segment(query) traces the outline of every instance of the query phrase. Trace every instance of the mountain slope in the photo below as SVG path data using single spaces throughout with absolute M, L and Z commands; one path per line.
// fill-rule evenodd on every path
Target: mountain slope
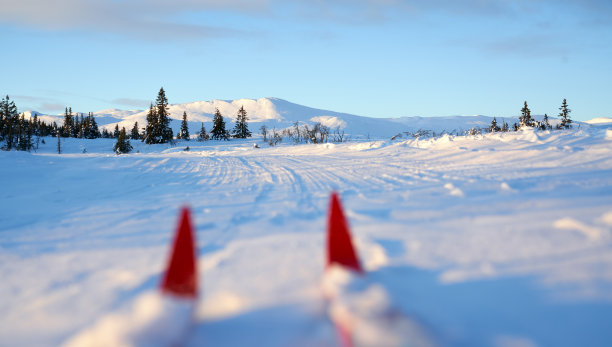
M 179 129 L 182 118 L 183 112 L 187 113 L 189 123 L 190 133 L 194 134 L 200 130 L 202 122 L 207 130 L 211 130 L 213 114 L 217 108 L 226 119 L 226 126 L 231 129 L 238 111 L 243 105 L 247 112 L 251 131 L 257 133 L 263 124 L 270 129 L 274 128 L 278 130 L 293 126 L 297 122 L 311 125 L 318 122 L 329 127 L 333 130 L 337 128 L 344 130 L 346 134 L 355 137 L 387 138 L 405 131 L 429 130 L 439 132 L 444 131 L 462 131 L 477 127 L 488 127 L 494 117 L 482 116 L 414 117 L 388 118 L 366 117 L 344 113 L 307 107 L 276 98 L 261 98 L 256 100 L 251 99 L 200 101 L 181 104 L 169 104 L 170 115 L 172 120 L 171 126 L 176 133 Z M 110 109 L 94 112 L 99 125 L 112 131 L 117 124 L 130 130 L 137 121 L 140 128 L 145 128 L 147 110 L 127 110 Z M 40 115 L 44 121 L 57 121 L 60 125 L 63 121 L 63 116 Z M 506 121 L 511 125 L 518 120 L 513 117 L 504 119 L 498 118 L 498 122 Z M 34 111 L 26 111 L 27 118 Z M 554 126 L 556 120 L 550 120 Z

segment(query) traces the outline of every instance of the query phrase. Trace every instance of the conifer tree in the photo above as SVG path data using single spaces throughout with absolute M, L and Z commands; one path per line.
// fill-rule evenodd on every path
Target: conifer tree
M 140 139 L 140 135 L 138 127 L 138 122 L 135 122 L 133 127 L 131 131 L 131 139 L 136 140 Z
M 548 130 L 552 128 L 552 127 L 549 122 L 549 118 L 546 112 L 541 123 L 540 124 L 540 130 Z
M 201 129 L 198 134 L 198 141 L 205 141 L 209 140 L 209 136 L 204 126 L 204 122 L 203 124 L 202 122 Z
M 116 143 L 114 146 L 114 150 L 116 154 L 129 153 L 133 148 L 131 145 L 126 133 L 125 127 L 123 127 L 120 132 Z
M 79 121 L 79 115 L 77 114 L 75 114 L 73 120 L 74 124 L 73 124 L 71 136 L 75 138 L 78 138 L 79 136 L 81 124 L 82 122 Z
M 190 136 L 188 126 L 187 119 L 187 115 L 185 111 L 183 114 L 182 124 L 181 122 L 181 127 L 177 136 L 178 139 L 183 139 L 188 141 Z
M 65 110 L 64 119 L 64 123 L 62 129 L 62 137 L 71 137 L 73 132 L 74 125 L 74 121 L 71 107 L 67 108 L 66 107 Z
M 559 126 L 560 128 L 564 128 L 567 129 L 572 127 L 571 125 L 572 121 L 569 115 L 571 111 L 568 107 L 566 99 L 564 97 L 561 107 L 558 109 L 562 112 L 560 112 L 559 117 L 561 118 L 561 122 Z
M 509 127 L 508 123 L 504 121 L 502 127 L 501 131 L 503 132 L 507 132 L 509 131 Z
M 171 120 L 169 119 L 168 103 L 163 86 L 158 93 L 156 101 L 156 110 L 158 122 L 159 143 L 166 143 L 173 140 L 173 134 L 172 130 L 169 125 Z
M 156 114 L 152 104 L 151 103 L 148 113 L 146 117 L 147 124 L 145 128 L 145 134 L 142 140 L 147 144 L 157 143 L 155 137 L 155 131 L 157 127 L 158 122 Z
M 85 133 L 86 138 L 91 139 L 93 139 L 101 137 L 101 134 L 94 116 L 92 112 L 88 113 L 86 125 L 87 123 L 87 129 Z
M 489 132 L 499 132 L 501 129 L 497 124 L 496 118 L 495 116 L 489 128 Z
M 113 134 L 113 138 L 114 138 L 118 139 L 120 135 L 120 131 L 118 125 L 119 124 L 116 124 Z
M 11 150 L 15 145 L 18 140 L 15 138 L 17 133 L 17 129 L 16 128 L 18 124 L 19 118 L 18 112 L 14 102 L 10 100 L 8 94 L 4 99 L 0 100 L 0 118 L 2 121 L 0 128 L 0 141 L 6 141 L 5 150 Z
M 526 101 L 525 100 L 524 105 L 524 106 L 521 110 L 521 115 L 519 118 L 519 125 L 521 128 L 524 127 L 533 127 L 534 125 L 534 121 L 532 117 L 531 118 L 531 113 L 529 109 Z
M 147 125 L 145 129 L 144 141 L 148 144 L 157 143 L 165 143 L 173 140 L 173 132 L 169 125 L 172 120 L 169 118 L 168 103 L 163 87 L 161 87 L 156 100 L 155 106 L 152 104 L 147 115 Z
M 211 131 L 211 135 L 212 139 L 218 140 L 222 139 L 224 140 L 228 140 L 229 135 L 228 137 L 227 131 L 225 128 L 225 122 L 223 118 L 223 117 L 218 109 L 216 109 L 215 114 L 213 120 L 213 127 Z
M 247 112 L 245 111 L 243 105 L 238 112 L 235 126 L 233 130 L 233 136 L 236 138 L 246 138 L 251 137 L 251 133 L 248 128 L 248 122 Z
M 56 132 L 57 138 L 57 153 L 60 154 L 61 154 L 61 142 L 60 131 L 58 128 Z

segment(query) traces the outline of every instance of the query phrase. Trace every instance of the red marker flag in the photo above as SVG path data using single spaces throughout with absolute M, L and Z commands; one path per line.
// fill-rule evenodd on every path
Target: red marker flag
M 197 297 L 198 287 L 196 251 L 194 231 L 193 230 L 189 208 L 183 207 L 175 235 L 171 253 L 163 280 L 161 284 L 161 292 L 184 298 L 194 299 Z
M 347 221 L 344 215 L 343 210 L 336 192 L 332 192 L 330 203 L 328 220 L 327 235 L 327 262 L 326 266 L 328 267 L 335 263 L 345 267 L 358 273 L 363 273 L 360 263 L 357 257 L 352 243 Z

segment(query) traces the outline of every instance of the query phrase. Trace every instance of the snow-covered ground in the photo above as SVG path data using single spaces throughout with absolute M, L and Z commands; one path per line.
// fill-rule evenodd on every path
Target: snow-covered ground
M 0 152 L 0 346 L 57 346 L 88 334 L 105 336 L 127 328 L 124 318 L 134 314 L 138 322 L 165 311 L 154 299 L 180 207 L 185 204 L 192 207 L 198 242 L 201 296 L 195 309 L 195 324 L 183 339 L 186 346 L 262 346 L 339 345 L 322 288 L 325 220 L 331 190 L 340 192 L 358 250 L 367 272 L 363 291 L 346 299 L 364 313 L 360 319 L 381 307 L 404 318 L 401 346 L 424 340 L 444 346 L 611 346 L 612 337 L 612 125 L 600 122 L 570 131 L 504 133 L 420 140 L 368 141 L 315 145 L 264 146 L 260 139 L 179 143 L 175 146 L 134 144 L 134 154 L 116 156 L 111 153 L 114 140 L 62 139 L 63 155 L 55 154 L 56 140 L 48 137 L 36 153 Z

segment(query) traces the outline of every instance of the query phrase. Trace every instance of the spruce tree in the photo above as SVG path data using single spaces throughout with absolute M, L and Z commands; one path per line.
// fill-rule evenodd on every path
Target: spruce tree
M 216 109 L 215 114 L 213 120 L 213 127 L 211 131 L 211 135 L 212 139 L 218 140 L 222 139 L 224 140 L 228 140 L 228 136 L 227 131 L 225 128 L 225 122 L 223 118 L 223 117 L 218 109 Z
M 133 127 L 131 131 L 131 139 L 136 140 L 140 139 L 140 135 L 138 127 L 138 122 L 135 122 Z
M 204 126 L 204 122 L 203 124 L 202 122 L 201 129 L 198 134 L 198 141 L 205 141 L 209 140 L 209 136 Z
M 116 154 L 129 153 L 133 148 L 131 145 L 126 133 L 125 127 L 123 127 L 120 132 L 116 143 L 114 146 L 114 150 Z
M 73 122 L 74 122 L 72 129 L 72 133 L 71 136 L 75 138 L 79 138 L 81 123 L 79 120 L 79 115 L 75 113 Z
M 545 113 L 544 117 L 540 125 L 540 129 L 543 130 L 547 130 L 552 129 L 552 127 L 549 122 L 549 118 L 547 114 Z
M 246 138 L 251 137 L 251 133 L 248 128 L 248 122 L 247 112 L 245 111 L 243 105 L 238 112 L 235 126 L 233 130 L 233 136 L 236 138 Z
M 19 116 L 14 102 L 10 100 L 8 94 L 5 98 L 0 101 L 0 112 L 2 123 L 0 130 L 0 140 L 6 141 L 5 150 L 11 150 L 15 145 L 18 140 L 16 137 L 18 124 L 19 120 Z
M 66 107 L 65 110 L 64 119 L 64 123 L 62 129 L 62 136 L 65 137 L 71 137 L 73 132 L 74 125 L 74 121 L 71 106 L 70 108 Z
M 94 116 L 92 112 L 91 111 L 88 115 L 87 120 L 87 125 L 86 138 L 91 139 L 93 139 L 101 137 L 101 134 Z
M 561 107 L 558 109 L 562 112 L 560 112 L 559 117 L 561 118 L 561 122 L 559 126 L 560 128 L 564 128 L 567 129 L 572 127 L 571 125 L 572 121 L 569 115 L 571 111 L 568 107 L 566 99 L 564 97 Z
M 153 107 L 153 104 L 151 104 L 148 112 L 146 118 L 147 124 L 145 128 L 145 134 L 142 140 L 147 144 L 157 143 L 155 136 L 155 131 L 157 127 L 158 122 L 156 113 Z
M 159 143 L 165 143 L 173 140 L 173 132 L 169 125 L 172 120 L 169 118 L 168 103 L 163 86 L 158 93 L 155 106 L 152 104 L 147 115 L 147 123 L 143 140 L 148 144 Z
M 497 124 L 496 118 L 495 116 L 489 128 L 489 132 L 499 132 L 501 129 Z
M 158 124 L 159 143 L 166 143 L 173 140 L 173 134 L 172 130 L 169 125 L 171 120 L 169 119 L 168 103 L 163 86 L 158 93 L 156 101 L 156 109 Z
M 33 146 L 31 138 L 32 134 L 30 128 L 30 122 L 26 121 L 23 114 L 18 118 L 17 146 L 16 147 L 17 150 L 26 151 L 30 151 Z
M 532 117 L 531 118 L 531 113 L 529 109 L 526 101 L 525 100 L 524 105 L 524 106 L 521 110 L 521 115 L 519 118 L 519 126 L 522 127 L 533 127 L 534 125 L 534 121 Z
M 177 136 L 178 139 L 183 139 L 188 141 L 190 136 L 188 126 L 187 119 L 187 115 L 185 111 L 183 114 L 183 116 L 180 130 Z
M 113 134 L 113 138 L 114 138 L 118 139 L 120 135 L 120 131 L 118 125 L 119 124 L 116 124 Z

